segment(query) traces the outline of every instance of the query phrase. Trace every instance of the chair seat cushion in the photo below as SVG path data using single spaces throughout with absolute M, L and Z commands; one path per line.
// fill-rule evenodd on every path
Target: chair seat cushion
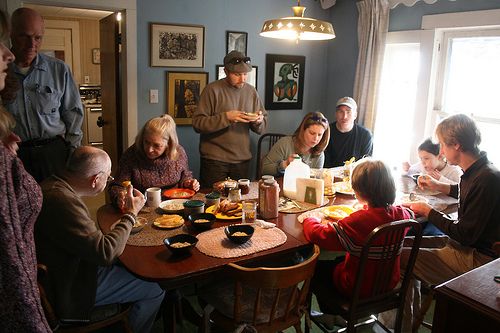
M 234 283 L 220 284 L 199 291 L 199 297 L 207 303 L 212 305 L 216 311 L 228 318 L 234 318 L 234 303 L 235 299 L 234 292 Z M 241 321 L 247 323 L 253 323 L 253 319 L 257 289 L 252 287 L 244 286 L 241 304 L 242 308 Z M 276 291 L 263 289 L 260 308 L 255 324 L 257 325 L 270 321 L 270 313 Z M 292 293 L 293 289 L 289 288 L 281 291 L 276 314 L 275 313 L 274 319 L 284 316 L 287 303 Z M 297 296 L 294 297 L 292 309 L 295 309 L 297 305 Z

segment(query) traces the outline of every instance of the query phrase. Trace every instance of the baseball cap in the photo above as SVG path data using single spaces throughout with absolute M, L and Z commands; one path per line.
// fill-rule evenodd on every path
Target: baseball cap
M 231 72 L 241 73 L 245 73 L 250 72 L 252 68 L 250 63 L 251 59 L 240 52 L 233 50 L 225 56 L 223 61 L 226 69 Z
M 339 99 L 336 104 L 336 107 L 339 107 L 340 105 L 344 105 L 349 107 L 352 111 L 356 111 L 357 109 L 357 104 L 355 100 L 353 98 L 349 97 L 346 96 Z

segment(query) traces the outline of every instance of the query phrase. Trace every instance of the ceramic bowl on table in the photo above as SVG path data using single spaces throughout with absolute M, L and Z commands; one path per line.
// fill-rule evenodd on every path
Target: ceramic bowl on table
M 179 234 L 174 236 L 166 238 L 163 241 L 165 245 L 173 254 L 177 255 L 190 253 L 195 246 L 198 241 L 198 238 L 192 235 L 188 234 Z
M 198 230 L 198 231 L 210 229 L 216 219 L 216 215 L 209 213 L 198 213 L 196 214 L 192 214 L 188 216 L 188 219 L 194 229 Z
M 225 226 L 224 231 L 227 237 L 233 242 L 240 244 L 242 244 L 248 241 L 252 236 L 254 232 L 254 227 L 248 224 L 237 224 L 233 225 Z
M 182 215 L 184 211 L 184 202 L 188 201 L 188 199 L 172 199 L 170 200 L 166 200 L 161 202 L 159 206 L 159 208 L 163 213 L 168 214 L 180 214 Z

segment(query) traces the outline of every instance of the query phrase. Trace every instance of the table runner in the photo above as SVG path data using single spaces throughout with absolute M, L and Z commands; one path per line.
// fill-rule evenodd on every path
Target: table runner
M 256 226 L 252 238 L 244 244 L 238 244 L 234 243 L 228 239 L 224 232 L 224 227 L 214 229 L 198 234 L 197 236 L 199 240 L 196 247 L 199 251 L 209 256 L 220 258 L 233 258 L 247 255 L 266 250 L 276 247 L 285 243 L 287 239 L 286 234 L 278 228 L 273 228 L 265 229 Z

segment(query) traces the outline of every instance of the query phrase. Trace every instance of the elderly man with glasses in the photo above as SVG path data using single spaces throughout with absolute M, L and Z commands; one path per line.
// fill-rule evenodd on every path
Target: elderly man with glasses
M 201 187 L 212 187 L 213 183 L 230 177 L 234 179 L 249 178 L 249 167 L 252 156 L 250 148 L 250 131 L 260 134 L 265 130 L 267 123 L 267 113 L 255 88 L 246 82 L 247 76 L 252 69 L 250 58 L 237 51 L 232 51 L 224 57 L 224 68 L 226 77 L 207 85 L 201 95 L 198 107 L 193 116 L 193 129 L 200 134 L 200 153 L 201 157 L 200 176 Z
M 43 202 L 41 212 L 35 225 L 35 239 L 38 262 L 47 266 L 54 292 L 53 299 L 57 316 L 64 322 L 88 321 L 91 317 L 93 308 L 102 305 L 120 303 L 133 303 L 129 318 L 130 323 L 134 332 L 149 332 L 164 297 L 164 292 L 157 283 L 141 280 L 116 263 L 118 257 L 123 251 L 135 221 L 135 217 L 145 203 L 144 196 L 137 190 L 129 188 L 125 202 L 125 212 L 110 232 L 104 235 L 91 218 L 82 197 L 94 196 L 102 192 L 111 179 L 111 160 L 105 151 L 91 146 L 81 146 L 76 149 L 70 158 L 66 170 L 57 175 L 53 175 L 42 182 Z
M 353 157 L 358 160 L 366 156 L 371 156 L 373 151 L 373 145 L 372 136 L 369 130 L 356 123 L 357 113 L 357 103 L 352 97 L 342 97 L 337 101 L 335 115 L 336 121 L 330 124 L 331 132 L 329 144 L 325 152 L 325 161 L 324 166 L 327 168 L 343 166 L 345 161 L 349 160 Z

